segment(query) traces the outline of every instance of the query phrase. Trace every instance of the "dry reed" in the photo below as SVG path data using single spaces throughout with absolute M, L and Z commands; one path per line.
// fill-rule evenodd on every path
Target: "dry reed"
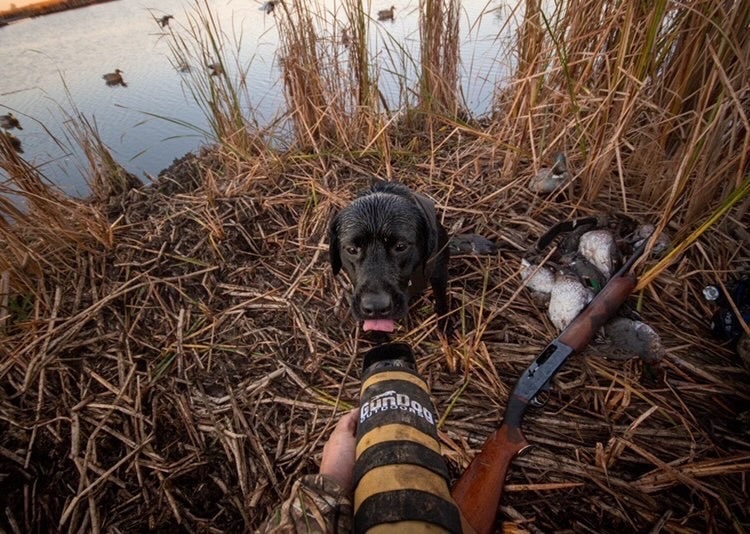
M 427 298 L 417 301 L 399 335 L 413 345 L 440 412 L 442 449 L 457 475 L 498 422 L 514 380 L 554 334 L 549 318 L 519 282 L 520 258 L 550 225 L 571 215 L 597 213 L 661 223 L 672 235 L 685 236 L 721 207 L 747 171 L 748 41 L 742 32 L 750 16 L 749 4 L 706 0 L 695 4 L 573 1 L 551 14 L 529 0 L 516 45 L 517 71 L 512 86 L 500 90 L 494 119 L 464 123 L 451 117 L 454 100 L 438 100 L 445 109 L 430 108 L 431 131 L 400 128 L 371 101 L 376 79 L 363 51 L 340 55 L 325 47 L 335 22 L 292 0 L 279 10 L 288 111 L 295 128 L 295 144 L 283 153 L 270 148 L 249 119 L 239 117 L 227 79 L 200 78 L 195 101 L 226 91 L 222 105 L 210 107 L 219 144 L 164 171 L 153 185 L 112 198 L 107 205 L 71 200 L 55 192 L 34 169 L 0 141 L 0 161 L 10 180 L 0 199 L 0 466 L 2 527 L 9 531 L 252 530 L 289 491 L 295 478 L 316 468 L 324 439 L 338 413 L 358 403 L 359 353 L 366 344 L 348 313 L 346 283 L 332 277 L 325 261 L 328 218 L 376 175 L 400 180 L 436 199 L 444 224 L 454 233 L 481 233 L 501 245 L 497 257 L 453 257 L 450 290 L 458 333 L 448 346 L 439 343 Z M 701 287 L 750 269 L 747 198 L 736 203 L 636 297 L 642 317 L 660 332 L 668 353 L 660 364 L 612 360 L 595 343 L 556 377 L 548 406 L 528 416 L 524 431 L 536 448 L 513 464 L 502 509 L 505 522 L 528 531 L 740 532 L 749 525 L 747 478 L 750 461 L 747 372 L 729 347 L 712 340 L 707 328 L 712 309 L 701 297 Z M 557 151 L 567 152 L 575 175 L 573 187 L 551 199 L 532 194 L 524 184 Z M 361 3 L 348 3 L 346 12 L 354 40 L 364 42 L 369 22 Z M 190 57 L 221 61 L 222 42 L 210 39 Z M 26 212 L 8 200 L 11 190 L 22 195 Z M 332 75 L 357 70 L 343 86 Z M 430 74 L 444 64 L 439 58 L 423 71 Z

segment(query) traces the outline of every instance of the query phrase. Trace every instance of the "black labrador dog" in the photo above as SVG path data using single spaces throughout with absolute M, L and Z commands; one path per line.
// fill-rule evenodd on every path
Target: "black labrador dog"
M 334 276 L 343 268 L 353 284 L 352 310 L 355 319 L 364 321 L 363 329 L 387 332 L 394 331 L 394 321 L 402 318 L 408 313 L 409 299 L 421 293 L 429 280 L 432 285 L 440 328 L 444 331 L 447 325 L 448 300 L 447 293 L 449 249 L 447 232 L 437 219 L 433 201 L 398 182 L 379 182 L 363 192 L 348 206 L 339 212 L 330 224 L 329 233 L 330 258 Z

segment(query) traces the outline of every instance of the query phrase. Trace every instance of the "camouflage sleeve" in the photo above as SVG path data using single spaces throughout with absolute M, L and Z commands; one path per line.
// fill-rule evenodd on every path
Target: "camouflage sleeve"
M 304 476 L 293 485 L 291 494 L 287 500 L 275 509 L 258 530 L 259 534 L 281 533 L 286 534 L 311 533 L 340 534 L 351 532 L 352 518 L 352 506 L 350 498 L 336 481 L 329 477 L 318 474 Z

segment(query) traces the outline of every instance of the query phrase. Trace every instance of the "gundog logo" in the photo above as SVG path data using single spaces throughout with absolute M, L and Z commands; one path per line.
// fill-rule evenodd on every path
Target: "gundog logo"
M 360 408 L 360 423 L 362 423 L 372 416 L 380 412 L 391 410 L 397 410 L 407 411 L 413 413 L 434 425 L 434 417 L 430 410 L 422 406 L 420 402 L 411 399 L 408 395 L 390 390 L 375 396 L 368 401 L 362 404 Z

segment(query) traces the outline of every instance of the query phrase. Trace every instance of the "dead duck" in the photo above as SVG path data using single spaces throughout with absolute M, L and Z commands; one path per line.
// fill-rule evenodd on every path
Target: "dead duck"
M 211 64 L 206 65 L 209 70 L 210 77 L 211 76 L 220 76 L 224 74 L 224 70 L 220 62 L 215 62 Z
M 497 253 L 497 245 L 493 242 L 477 234 L 460 234 L 452 237 L 449 242 L 450 253 L 456 255 L 460 254 L 491 255 Z
M 23 130 L 17 118 L 10 112 L 6 115 L 0 116 L 0 128 L 6 130 L 10 130 L 14 128 L 19 130 Z
M 21 141 L 10 133 L 0 132 L 0 136 L 9 143 L 12 148 L 18 153 L 24 153 L 22 148 Z
M 579 314 L 593 298 L 593 292 L 584 286 L 575 275 L 562 273 L 558 273 L 555 278 L 555 281 L 551 289 L 548 311 L 549 316 L 552 322 L 559 331 L 564 330 Z
M 615 268 L 619 258 L 619 252 L 613 235 L 609 230 L 601 229 L 586 232 L 581 236 L 578 247 L 578 253 L 584 257 L 587 261 L 595 267 L 608 279 L 614 274 Z
M 655 231 L 655 226 L 650 223 L 639 225 L 631 238 L 633 242 L 633 247 L 636 248 L 640 246 L 645 240 L 650 238 Z M 670 246 L 670 236 L 663 230 L 655 239 L 651 254 L 657 258 L 661 257 L 666 253 Z
M 113 86 L 122 85 L 123 87 L 127 87 L 127 85 L 124 81 L 121 75 L 124 72 L 117 68 L 113 73 L 108 73 L 103 75 L 102 77 L 105 81 L 106 85 Z
M 377 16 L 379 21 L 392 20 L 394 19 L 394 14 L 395 6 L 391 6 L 390 9 L 380 10 L 377 12 Z
M 159 24 L 162 28 L 168 26 L 169 24 L 169 20 L 175 18 L 171 15 L 165 15 L 158 19 Z
M 521 278 L 526 281 L 526 287 L 534 292 L 543 294 L 548 298 L 555 283 L 555 275 L 551 269 L 543 266 L 539 267 L 531 263 L 524 258 L 521 261 Z
M 541 193 L 551 193 L 561 188 L 566 185 L 570 178 L 567 166 L 567 162 L 564 154 L 559 153 L 552 168 L 542 168 L 531 180 L 529 184 L 529 189 L 534 192 Z
M 638 320 L 622 317 L 616 317 L 604 325 L 604 329 L 606 357 L 613 359 L 628 359 L 638 355 L 644 362 L 655 363 L 663 358 L 666 352 L 659 335 L 651 326 Z

